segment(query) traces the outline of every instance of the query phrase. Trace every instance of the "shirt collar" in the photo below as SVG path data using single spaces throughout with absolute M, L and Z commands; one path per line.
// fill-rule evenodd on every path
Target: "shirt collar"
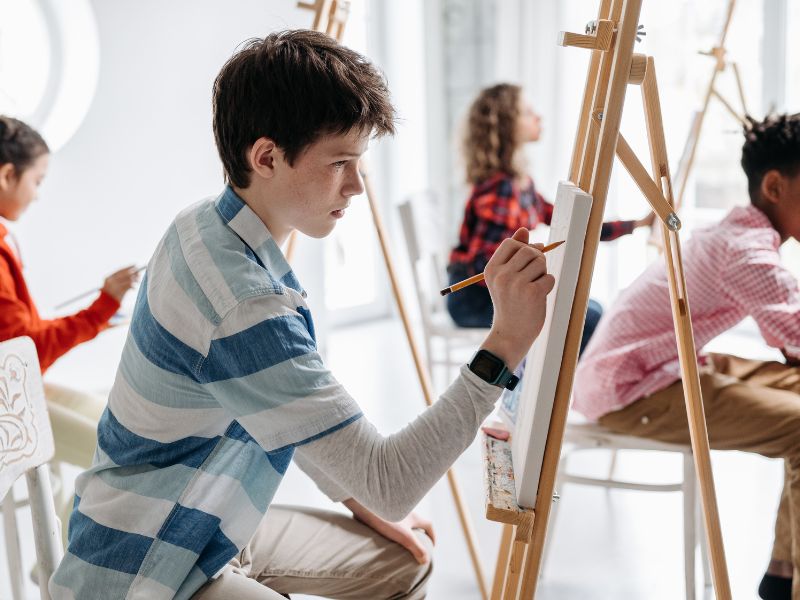
M 264 223 L 255 213 L 230 186 L 227 186 L 215 201 L 215 207 L 223 220 L 252 251 L 265 268 L 282 283 L 300 293 L 305 297 L 306 293 L 285 258 L 282 252 Z
M 776 249 L 780 248 L 781 244 L 780 236 L 765 213 L 751 203 L 746 206 L 735 207 L 724 220 L 729 223 L 739 225 L 752 229 L 769 229 L 774 235 L 774 244 Z

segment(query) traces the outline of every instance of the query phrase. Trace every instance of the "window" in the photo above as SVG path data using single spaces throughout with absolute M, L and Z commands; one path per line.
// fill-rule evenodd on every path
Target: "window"
M 91 5 L 85 0 L 63 3 L 44 0 L 20 0 L 16 2 L 0 3 L 0 113 L 12 115 L 29 123 L 40 131 L 53 152 L 64 145 L 75 132 L 87 113 L 96 89 L 99 65 L 99 49 L 97 29 Z

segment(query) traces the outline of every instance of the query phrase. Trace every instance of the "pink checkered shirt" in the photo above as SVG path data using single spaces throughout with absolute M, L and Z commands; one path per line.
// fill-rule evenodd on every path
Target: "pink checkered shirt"
M 754 318 L 766 342 L 794 358 L 800 356 L 800 292 L 797 279 L 780 264 L 780 237 L 763 212 L 751 205 L 733 209 L 719 224 L 697 231 L 684 247 L 683 256 L 695 340 L 698 350 L 749 315 Z M 645 396 L 660 390 L 680 379 L 679 363 L 663 257 L 654 263 L 628 288 L 622 292 L 614 305 L 603 317 L 579 363 L 574 386 L 574 408 L 591 420 L 620 409 Z

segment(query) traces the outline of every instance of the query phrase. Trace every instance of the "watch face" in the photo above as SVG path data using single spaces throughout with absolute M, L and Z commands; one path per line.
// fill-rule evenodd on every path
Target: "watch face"
M 502 371 L 504 365 L 498 360 L 484 351 L 480 351 L 473 360 L 470 366 L 471 370 L 477 375 L 483 379 L 490 382 L 496 380 Z

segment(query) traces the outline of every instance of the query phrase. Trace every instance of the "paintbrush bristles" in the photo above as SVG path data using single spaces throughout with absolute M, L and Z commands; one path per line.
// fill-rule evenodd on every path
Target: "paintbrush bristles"
M 444 296 L 484 280 L 484 273 L 480 273 L 461 281 L 439 291 L 443 297 Z M 554 249 L 563 244 L 565 240 L 552 243 L 541 249 L 542 253 L 546 253 Z

